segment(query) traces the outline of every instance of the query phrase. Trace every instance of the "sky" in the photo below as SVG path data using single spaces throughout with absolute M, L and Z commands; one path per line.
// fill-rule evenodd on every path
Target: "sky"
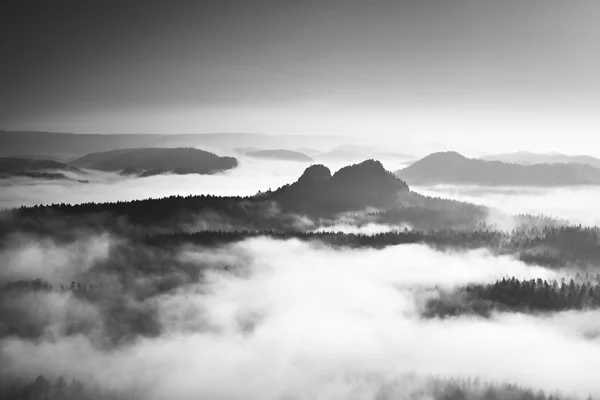
M 5 0 L 0 3 L 0 88 L 0 129 L 58 131 L 81 133 L 140 133 L 259 132 L 273 134 L 328 134 L 364 137 L 395 144 L 416 143 L 427 148 L 444 147 L 506 151 L 526 149 L 542 151 L 588 152 L 600 129 L 600 23 L 600 2 L 593 0 L 345 0 L 237 0 L 167 1 L 107 0 Z

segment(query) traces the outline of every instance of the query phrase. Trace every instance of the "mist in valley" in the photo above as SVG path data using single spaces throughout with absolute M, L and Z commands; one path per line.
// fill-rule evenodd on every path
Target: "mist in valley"
M 451 185 L 436 185 L 434 186 L 417 186 L 413 188 L 417 192 L 431 196 L 441 197 L 478 204 L 484 205 L 497 210 L 499 215 L 535 214 L 542 214 L 560 220 L 568 221 L 569 223 L 595 226 L 600 224 L 600 214 L 597 210 L 596 204 L 600 201 L 600 186 L 579 186 L 552 188 L 530 187 L 499 187 Z
M 529 228 L 594 225 L 596 220 L 590 209 L 594 187 L 564 188 L 447 186 L 409 187 L 376 206 L 365 203 L 361 208 L 337 212 L 296 205 L 323 201 L 317 192 L 326 188 L 306 183 L 314 162 L 263 160 L 240 157 L 237 169 L 211 175 L 164 174 L 147 177 L 126 177 L 112 172 L 86 171 L 87 183 L 19 178 L 5 180 L 0 199 L 5 208 L 37 205 L 95 203 L 96 208 L 66 209 L 63 205 L 3 212 L 5 224 L 0 242 L 0 317 L 0 354 L 3 385 L 20 394 L 30 390 L 57 395 L 66 391 L 52 386 L 63 377 L 83 384 L 89 398 L 180 398 L 351 399 L 436 398 L 460 394 L 485 399 L 493 389 L 509 397 L 508 383 L 524 388 L 509 396 L 522 396 L 529 390 L 575 397 L 600 396 L 592 365 L 600 362 L 599 325 L 600 286 L 595 286 L 596 258 L 584 248 L 577 259 L 567 257 L 552 239 L 523 248 L 522 238 L 532 238 Z M 513 301 L 490 289 L 488 298 L 472 297 L 468 289 L 495 285 L 528 287 L 530 281 L 565 300 L 543 312 L 532 288 Z M 359 163 L 339 176 L 354 174 L 357 186 L 347 196 L 361 195 L 361 182 L 398 180 L 385 171 L 403 167 L 397 160 L 384 160 L 383 164 Z M 157 207 L 173 195 L 189 196 L 183 214 L 180 200 L 173 200 L 156 220 L 137 207 Z M 327 164 L 334 178 L 345 165 L 342 161 Z M 299 193 L 289 199 L 278 196 L 280 186 Z M 144 201 L 134 208 L 100 203 Z M 21 389 L 14 382 L 36 382 Z M 540 212 L 550 218 L 535 222 Z M 552 260 L 539 251 L 546 246 Z M 277 238 L 279 229 L 289 236 Z M 196 233 L 207 239 L 198 243 Z M 457 388 L 456 379 L 466 379 Z
M 574 309 L 548 313 L 517 313 L 494 311 L 485 317 L 473 314 L 428 318 L 426 305 L 439 298 L 441 291 L 454 291 L 471 284 L 493 284 L 503 279 L 566 281 L 585 271 L 570 267 L 553 268 L 522 261 L 516 254 L 502 255 L 488 249 L 438 249 L 425 244 L 405 244 L 374 248 L 335 247 L 319 240 L 277 239 L 259 236 L 221 245 L 199 245 L 184 242 L 168 246 L 146 244 L 119 232 L 69 224 L 62 228 L 76 233 L 69 239 L 17 230 L 4 237 L 0 253 L 2 293 L 0 348 L 5 386 L 16 378 L 34 381 L 39 374 L 51 382 L 63 376 L 97 388 L 97 392 L 130 398 L 260 398 L 273 399 L 391 398 L 440 396 L 435 382 L 451 382 L 457 378 L 476 378 L 494 385 L 510 383 L 563 396 L 600 396 L 593 365 L 600 361 L 598 310 Z M 297 180 L 307 165 L 255 160 L 242 162 L 238 170 L 210 176 L 163 176 L 127 179 L 95 171 L 90 184 L 67 186 L 44 183 L 12 184 L 16 192 L 3 192 L 5 204 L 18 204 L 23 198 L 9 198 L 16 193 L 53 202 L 122 201 L 176 194 L 249 195 Z M 383 210 L 367 207 L 354 213 L 332 215 L 324 225 L 308 215 L 297 214 L 296 229 L 364 236 L 413 231 L 410 223 L 384 223 L 365 217 Z M 206 216 L 187 225 L 187 230 L 223 229 L 221 217 L 216 213 L 212 224 Z M 515 203 L 537 189 L 505 190 Z M 417 187 L 416 192 L 457 199 L 448 188 L 447 193 Z M 487 389 L 466 385 L 469 396 L 482 396 Z M 514 223 L 513 209 L 497 207 Z M 245 228 L 232 222 L 228 230 Z M 480 204 L 497 206 L 483 197 Z
M 419 316 L 424 299 L 432 295 L 433 287 L 451 288 L 473 282 L 492 282 L 502 277 L 560 279 L 561 272 L 528 265 L 508 257 L 495 257 L 484 251 L 462 252 L 439 252 L 424 246 L 396 246 L 381 250 L 340 251 L 318 244 L 258 238 L 218 249 L 184 246 L 171 254 L 152 257 L 163 262 L 181 262 L 200 273 L 198 280 L 183 282 L 175 289 L 140 300 L 139 291 L 153 293 L 156 283 L 140 274 L 124 286 L 127 264 L 116 251 L 97 250 L 96 259 L 84 270 L 72 268 L 86 260 L 72 258 L 61 263 L 72 275 L 53 274 L 48 280 L 58 283 L 75 279 L 121 283 L 105 291 L 124 297 L 131 304 L 120 312 L 131 313 L 130 318 L 114 321 L 113 311 L 100 301 L 88 299 L 71 292 L 29 293 L 20 300 L 25 319 L 46 319 L 46 324 L 36 339 L 16 335 L 2 336 L 0 349 L 5 373 L 34 377 L 41 373 L 48 377 L 67 376 L 141 398 L 257 398 L 372 398 L 393 380 L 413 374 L 446 378 L 476 376 L 491 382 L 508 381 L 545 390 L 583 396 L 600 394 L 592 366 L 600 360 L 597 340 L 584 335 L 598 329 L 596 312 L 572 312 L 545 317 L 501 313 L 488 320 L 466 316 L 447 320 L 425 320 Z M 22 278 L 17 267 L 27 259 L 35 269 L 36 252 L 25 248 L 19 256 L 2 254 L 10 275 Z M 135 311 L 144 308 L 152 311 L 137 317 L 150 319 L 157 330 L 149 334 L 130 325 Z M 106 344 L 107 328 L 120 322 L 122 326 L 110 330 L 120 336 L 134 335 L 135 340 Z M 96 327 L 77 333 L 78 325 Z M 5 314 L 14 305 L 4 303 Z M 42 274 L 46 263 L 36 264 Z M 53 249 L 54 254 L 72 249 Z M 405 385 L 400 391 L 415 390 Z M 425 385 L 415 379 L 414 386 Z
M 600 54 L 598 50 L 600 2 L 589 0 L 292 1 L 288 0 L 150 1 L 6 0 L 0 6 L 0 324 L 0 400 L 599 400 L 600 394 L 600 158 L 595 146 L 600 128 Z

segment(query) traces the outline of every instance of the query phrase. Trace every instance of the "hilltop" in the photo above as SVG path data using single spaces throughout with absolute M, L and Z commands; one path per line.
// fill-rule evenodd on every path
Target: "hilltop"
M 82 168 L 86 168 L 107 171 L 122 171 L 126 173 L 133 172 L 143 174 L 147 172 L 151 175 L 156 173 L 167 172 L 181 174 L 195 173 L 200 174 L 210 174 L 234 168 L 239 164 L 234 157 L 221 157 L 211 152 L 190 148 L 138 148 L 117 150 L 89 154 L 72 162 L 72 164 Z
M 417 161 L 406 168 L 396 171 L 396 176 L 412 184 L 466 184 L 520 186 L 556 186 L 589 185 L 600 184 L 600 169 L 581 164 L 543 164 L 527 165 L 511 164 L 499 161 L 489 161 L 478 159 L 468 158 L 456 152 L 449 151 L 431 154 Z
M 379 161 L 367 160 L 360 163 L 344 167 L 332 175 L 330 170 L 322 165 L 313 165 L 307 168 L 296 182 L 284 186 L 273 192 L 271 196 L 285 207 L 291 209 L 309 212 L 330 211 L 341 211 L 351 209 L 362 209 L 370 207 L 388 207 L 396 201 L 398 193 L 409 191 L 408 185 L 385 169 Z

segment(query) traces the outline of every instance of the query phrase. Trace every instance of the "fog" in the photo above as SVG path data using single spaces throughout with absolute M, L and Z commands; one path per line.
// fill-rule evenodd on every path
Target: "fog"
M 469 171 L 468 158 L 516 151 L 600 155 L 600 0 L 482 0 L 358 1 L 0 1 L 0 400 L 600 400 L 600 187 L 412 186 L 411 182 L 523 182 L 558 183 L 596 182 L 597 174 L 585 168 L 557 168 L 553 182 L 549 182 L 542 167 L 517 178 L 502 167 Z M 112 173 L 9 158 L 43 157 L 92 168 L 115 168 Z M 211 168 L 226 170 L 215 174 L 160 174 L 141 178 L 161 170 L 211 172 Z M 392 173 L 415 163 L 401 183 Z M 331 180 L 322 164 L 332 173 L 358 163 Z M 473 379 L 484 382 L 453 385 L 452 380 Z M 197 154 L 188 145 L 214 154 Z
M 0 280 L 14 279 L 16 280 L 41 278 L 49 281 L 56 280 L 67 282 L 83 273 L 98 262 L 108 259 L 110 248 L 117 240 L 107 235 L 84 235 L 83 239 L 67 244 L 59 244 L 49 238 L 36 238 L 20 234 L 15 234 L 9 238 L 8 242 L 3 244 L 4 250 L 0 251 Z
M 422 314 L 427 300 L 435 297 L 438 289 L 451 290 L 473 283 L 492 283 L 505 277 L 552 280 L 571 277 L 575 271 L 527 265 L 513 256 L 498 256 L 485 249 L 466 251 L 438 251 L 424 245 L 401 245 L 375 249 L 332 248 L 320 242 L 256 238 L 222 246 L 173 245 L 166 248 L 136 242 L 125 236 L 112 236 L 100 221 L 94 230 L 83 230 L 64 239 L 10 232 L 0 246 L 0 284 L 22 279 L 45 278 L 57 287 L 79 280 L 85 283 L 109 282 L 108 288 L 86 294 L 73 291 L 30 292 L 12 297 L 2 293 L 0 329 L 0 361 L 4 375 L 34 378 L 40 373 L 50 378 L 63 376 L 117 390 L 134 399 L 326 399 L 405 398 L 426 382 L 417 380 L 395 384 L 406 376 L 474 377 L 493 382 L 506 381 L 549 391 L 600 396 L 595 369 L 600 360 L 600 311 L 574 311 L 545 314 L 493 313 L 490 319 L 472 316 L 426 319 Z M 90 172 L 87 183 L 23 179 L 3 182 L 0 193 L 0 208 L 34 204 L 121 201 L 177 195 L 251 195 L 296 181 L 309 163 L 242 159 L 239 168 L 218 175 L 167 175 L 133 179 L 109 173 Z M 492 206 L 489 219 L 502 229 L 511 229 L 515 213 L 543 214 L 593 224 L 600 215 L 593 212 L 594 189 L 489 188 L 438 186 L 414 188 L 417 192 Z M 368 234 L 413 228 L 408 225 L 387 225 L 348 213 L 314 221 L 291 215 L 299 229 Z M 168 226 L 169 230 L 242 229 L 215 212 L 176 226 Z M 325 164 L 334 172 L 345 164 Z M 278 211 L 257 209 L 258 216 Z M 391 162 L 383 165 L 389 170 L 400 168 Z M 69 232 L 77 228 L 59 225 Z
M 358 213 L 347 212 L 338 214 L 335 219 L 328 220 L 312 221 L 312 224 L 320 224 L 317 228 L 312 229 L 312 232 L 342 232 L 348 234 L 375 235 L 375 234 L 393 232 L 407 230 L 412 230 L 412 226 L 408 223 L 390 224 L 375 222 L 372 217 L 368 217 L 368 213 L 373 213 L 381 210 L 369 207 Z
M 174 195 L 194 195 L 207 194 L 223 196 L 247 196 L 256 194 L 259 190 L 264 191 L 270 188 L 274 189 L 297 179 L 309 164 L 294 162 L 278 162 L 247 159 L 242 159 L 239 167 L 227 172 L 211 175 L 190 174 L 186 175 L 166 174 L 140 178 L 120 176 L 120 174 L 92 171 L 84 177 L 90 183 L 81 183 L 72 181 L 28 179 L 11 180 L 0 183 L 2 189 L 0 193 L 0 208 L 16 207 L 23 205 L 47 204 L 64 202 L 73 204 L 89 202 L 110 202 L 163 197 Z
M 489 206 L 510 215 L 521 214 L 530 214 L 534 215 L 543 214 L 575 224 L 590 225 L 600 225 L 600 210 L 597 206 L 600 202 L 600 187 L 588 186 L 549 188 L 521 187 L 491 187 L 471 186 L 437 185 L 436 186 L 414 187 L 412 189 L 422 194 L 447 198 Z M 499 219 L 502 215 L 496 215 Z
M 3 366 L 12 373 L 33 376 L 39 373 L 75 377 L 148 399 L 182 398 L 291 399 L 374 398 L 386 384 L 407 373 L 432 374 L 444 377 L 469 376 L 495 381 L 505 380 L 548 390 L 560 390 L 568 393 L 600 395 L 594 367 L 600 360 L 600 348 L 590 332 L 598 326 L 589 321 L 600 317 L 599 312 L 565 313 L 544 317 L 501 313 L 488 320 L 468 317 L 426 320 L 419 318 L 421 296 L 434 286 L 449 288 L 473 282 L 492 282 L 502 277 L 558 279 L 561 273 L 527 265 L 508 257 L 494 257 L 488 251 L 440 252 L 421 245 L 392 246 L 381 250 L 335 250 L 320 244 L 258 238 L 215 249 L 184 245 L 174 257 L 203 270 L 202 280 L 146 300 L 156 306 L 162 332 L 156 337 L 141 337 L 129 344 L 109 350 L 99 348 L 88 335 L 59 336 L 64 318 L 54 318 L 52 339 L 34 340 L 6 336 L 0 343 Z M 82 302 L 67 294 L 46 294 L 37 300 L 54 309 L 65 307 L 65 302 L 81 304 L 70 313 L 70 318 L 98 318 L 99 309 L 86 310 Z
M 381 233 L 393 232 L 399 230 L 410 229 L 410 226 L 406 224 L 400 226 L 383 224 L 373 223 L 370 222 L 360 226 L 354 225 L 350 223 L 345 223 L 339 222 L 332 225 L 322 226 L 312 230 L 315 232 L 340 232 L 352 234 L 360 234 L 371 235 Z

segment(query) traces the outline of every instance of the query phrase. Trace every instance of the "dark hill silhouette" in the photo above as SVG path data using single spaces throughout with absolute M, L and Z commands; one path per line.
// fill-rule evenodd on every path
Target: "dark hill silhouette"
M 408 185 L 385 169 L 379 161 L 367 160 L 361 163 L 348 166 L 341 169 L 332 176 L 329 169 L 322 165 L 315 165 L 308 167 L 300 178 L 293 184 L 283 186 L 271 194 L 272 198 L 287 208 L 295 210 L 314 213 L 325 212 L 338 212 L 353 209 L 363 209 L 369 207 L 375 207 L 379 208 L 388 207 L 395 203 L 400 192 L 409 192 Z
M 203 174 L 209 174 L 230 169 L 237 166 L 237 160 L 232 157 L 220 157 L 215 154 L 206 151 L 190 148 L 140 148 L 136 149 L 127 149 L 89 154 L 72 162 L 73 165 L 84 168 L 108 171 L 123 171 L 127 173 L 143 170 L 142 174 L 151 170 L 153 174 L 167 172 L 182 174 L 194 173 Z
M 466 184 L 520 186 L 554 186 L 593 185 L 600 184 L 600 170 L 583 164 L 538 164 L 526 166 L 495 161 L 489 161 L 468 158 L 456 152 L 436 152 L 429 155 L 407 167 L 396 172 L 397 177 L 405 180 L 411 184 Z
M 499 161 L 524 165 L 541 164 L 554 164 L 558 163 L 575 164 L 585 164 L 596 168 L 600 168 L 600 159 L 586 155 L 567 155 L 559 153 L 536 153 L 525 151 L 520 151 L 518 152 L 502 154 L 497 154 L 481 157 L 482 160 L 493 161 Z
M 398 225 L 408 224 L 416 229 L 428 229 L 451 228 L 470 229 L 484 222 L 487 217 L 486 207 L 446 199 L 427 197 L 410 191 L 406 183 L 384 169 L 378 161 L 369 160 L 362 163 L 343 168 L 333 175 L 327 167 L 320 165 L 309 166 L 296 182 L 284 186 L 276 190 L 245 197 L 195 196 L 172 196 L 160 199 L 149 199 L 109 203 L 61 204 L 43 205 L 0 211 L 0 238 L 17 230 L 69 240 L 80 233 L 78 228 L 137 237 L 153 234 L 188 230 L 199 225 L 209 229 L 267 230 L 272 229 L 283 231 L 312 229 L 324 224 L 335 223 L 340 213 L 349 213 L 345 216 L 358 224 L 375 223 Z M 299 214 L 309 218 L 299 220 Z
M 0 178 L 19 176 L 47 179 L 69 179 L 63 172 L 72 172 L 82 174 L 84 173 L 77 168 L 60 162 L 49 160 L 9 157 L 0 157 Z
M 274 149 L 272 150 L 258 150 L 245 152 L 246 156 L 254 158 L 269 159 L 274 160 L 289 161 L 310 162 L 314 160 L 305 154 L 300 152 L 282 149 Z

